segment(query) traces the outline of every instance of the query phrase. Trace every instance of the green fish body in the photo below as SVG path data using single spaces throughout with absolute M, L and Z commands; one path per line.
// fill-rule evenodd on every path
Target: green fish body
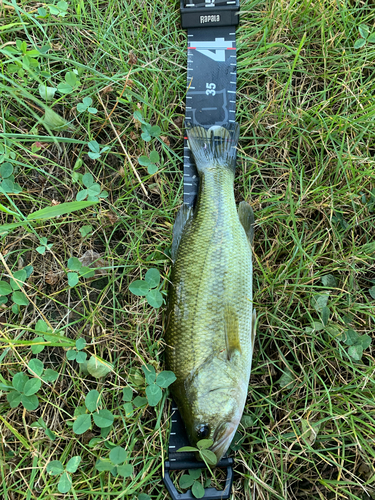
M 183 205 L 177 216 L 174 228 L 172 251 L 173 265 L 168 301 L 168 324 L 166 332 L 166 357 L 168 368 L 174 372 L 177 378 L 172 387 L 172 393 L 183 419 L 192 445 L 204 438 L 213 440 L 212 450 L 219 461 L 229 447 L 241 418 L 247 396 L 255 334 L 254 328 L 255 318 L 252 301 L 252 261 L 253 213 L 251 207 L 245 202 L 241 203 L 237 212 L 233 189 L 238 126 L 230 130 L 220 127 L 213 127 L 207 130 L 199 126 L 188 130 L 189 145 L 195 159 L 200 179 L 200 186 L 197 203 L 194 211 Z

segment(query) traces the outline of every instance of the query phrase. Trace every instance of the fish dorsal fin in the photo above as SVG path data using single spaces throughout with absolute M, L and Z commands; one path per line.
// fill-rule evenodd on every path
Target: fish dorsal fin
M 254 214 L 252 208 L 247 202 L 243 201 L 239 204 L 238 211 L 238 215 L 240 222 L 244 229 L 250 245 L 253 245 L 254 237 Z
M 190 126 L 188 123 L 186 127 L 188 138 L 189 146 L 195 160 L 198 172 L 204 171 L 207 166 L 216 163 L 230 169 L 234 172 L 236 160 L 236 149 L 239 137 L 239 128 L 238 124 L 231 125 L 227 128 L 219 126 L 213 126 L 208 129 L 200 126 Z
M 226 347 L 227 357 L 230 362 L 237 354 L 241 354 L 241 350 L 239 334 L 239 326 L 238 317 L 236 312 L 233 307 L 227 305 L 224 309 L 224 328 Z
M 171 254 L 173 262 L 176 260 L 177 252 L 183 231 L 186 225 L 187 221 L 191 218 L 193 213 L 193 209 L 189 205 L 183 204 L 179 210 L 177 214 L 173 228 L 173 239 L 172 243 Z

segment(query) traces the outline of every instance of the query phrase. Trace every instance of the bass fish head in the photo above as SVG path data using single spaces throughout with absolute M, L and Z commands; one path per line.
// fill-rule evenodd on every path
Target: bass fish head
M 228 449 L 232 441 L 237 428 L 240 422 L 247 394 L 247 383 L 242 380 L 239 374 L 232 373 L 228 374 L 228 370 L 223 370 L 224 366 L 219 367 L 220 361 L 210 363 L 209 370 L 202 370 L 185 382 L 185 387 L 188 404 L 183 409 L 182 414 L 190 441 L 194 447 L 202 439 L 210 439 L 214 442 L 210 449 L 214 452 L 219 462 Z
M 193 440 L 195 444 L 202 439 L 210 439 L 214 442 L 210 449 L 214 452 L 219 462 L 228 449 L 233 439 L 241 418 L 243 407 L 239 408 L 237 400 L 229 391 L 222 390 L 218 390 L 214 400 L 207 396 L 204 406 L 204 411 L 201 411 L 199 417 L 194 419 L 192 428 Z M 217 400 L 218 396 L 220 401 L 219 406 Z

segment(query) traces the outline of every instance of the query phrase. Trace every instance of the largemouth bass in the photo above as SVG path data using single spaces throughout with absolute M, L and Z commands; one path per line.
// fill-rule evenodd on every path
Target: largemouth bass
M 255 334 L 255 313 L 252 301 L 252 246 L 254 217 L 251 207 L 245 202 L 240 203 L 237 213 L 233 188 L 235 169 L 236 150 L 239 134 L 238 124 L 232 129 L 215 126 L 208 130 L 198 126 L 188 129 L 189 145 L 195 160 L 200 180 L 198 199 L 194 211 L 183 204 L 176 218 L 173 233 L 172 258 L 174 262 L 168 299 L 168 322 L 165 339 L 167 344 L 166 357 L 168 367 L 178 378 L 172 386 L 172 393 L 185 424 L 190 442 L 194 446 L 201 438 L 213 439 L 212 450 L 219 461 L 230 445 L 240 421 L 247 396 Z

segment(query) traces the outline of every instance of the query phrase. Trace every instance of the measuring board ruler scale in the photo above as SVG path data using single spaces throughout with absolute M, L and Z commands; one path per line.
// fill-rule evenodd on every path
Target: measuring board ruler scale
M 181 15 L 182 27 L 187 29 L 188 44 L 187 53 L 187 86 L 185 124 L 198 125 L 208 128 L 215 126 L 225 126 L 230 129 L 235 123 L 236 85 L 236 50 L 235 27 L 239 21 L 239 0 L 208 0 L 198 3 L 181 0 Z M 192 452 L 177 452 L 179 448 L 189 445 L 185 427 L 176 405 L 173 402 L 168 454 L 169 458 L 165 463 L 164 482 L 173 500 L 184 500 L 195 499 L 190 490 L 184 493 L 178 493 L 170 476 L 170 471 L 186 469 L 205 468 L 205 464 L 196 460 Z M 184 176 L 184 203 L 194 207 L 199 187 L 199 180 L 195 165 L 188 145 L 187 136 L 184 140 L 183 170 Z M 231 493 L 233 478 L 233 459 L 224 457 L 216 467 L 226 468 L 226 479 L 224 489 L 207 488 L 203 498 L 213 500 L 228 499 Z
M 228 126 L 235 123 L 236 89 L 236 49 L 235 28 L 239 20 L 239 1 L 231 0 L 224 1 L 216 0 L 206 0 L 206 3 L 181 2 L 182 23 L 183 27 L 187 27 L 188 46 L 187 51 L 187 86 L 185 122 L 194 125 L 200 125 L 208 128 L 212 126 Z M 184 140 L 183 170 L 184 178 L 184 203 L 190 206 L 194 206 L 199 186 L 199 180 L 195 165 L 188 145 L 187 136 Z M 224 25 L 221 23 L 234 23 Z M 193 22 L 198 23 L 193 26 Z

